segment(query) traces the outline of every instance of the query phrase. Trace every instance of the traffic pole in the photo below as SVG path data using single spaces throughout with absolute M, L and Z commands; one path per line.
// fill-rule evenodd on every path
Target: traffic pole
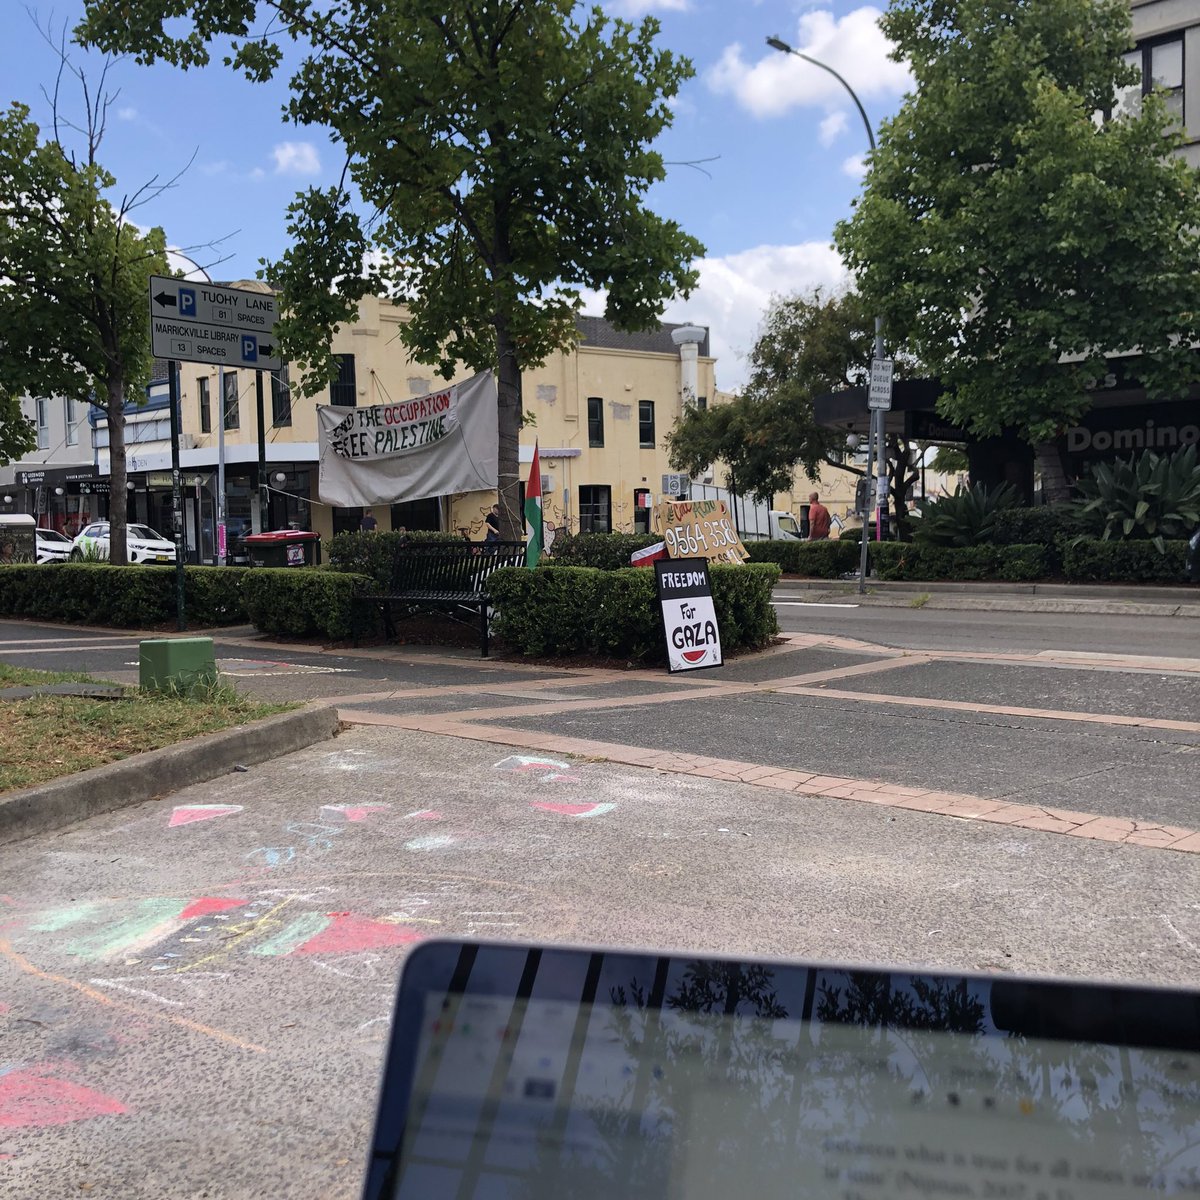
M 860 549 L 859 594 L 865 594 L 868 568 L 868 540 L 874 503 L 877 499 L 878 483 L 874 487 L 876 452 L 882 464 L 884 457 L 882 412 L 869 407 L 868 444 L 866 502 L 863 514 L 862 537 Z M 881 360 L 884 356 L 883 321 L 881 317 L 875 317 L 874 360 Z M 877 541 L 879 537 L 879 530 L 877 525 Z M 878 438 L 878 449 L 875 444 Z
M 180 462 L 180 452 L 179 365 L 176 360 L 169 360 L 168 367 L 172 476 L 172 502 L 173 532 L 175 548 L 175 581 L 178 630 L 182 632 L 187 630 L 185 600 L 183 497 Z
M 259 532 L 268 532 L 268 489 L 266 467 L 266 445 L 263 380 L 261 371 L 256 371 L 256 406 L 258 449 L 259 517 Z

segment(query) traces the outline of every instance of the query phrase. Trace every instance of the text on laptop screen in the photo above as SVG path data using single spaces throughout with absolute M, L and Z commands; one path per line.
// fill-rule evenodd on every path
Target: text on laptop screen
M 1184 1006 L 1184 1029 L 1164 1036 L 1147 1021 L 1137 1029 L 1139 1006 L 1125 993 L 1098 1015 L 1102 1028 L 1125 1030 L 1107 1042 L 1086 1036 L 1098 1016 L 1085 1010 L 1108 994 L 987 980 L 578 952 L 526 952 L 481 948 L 464 987 L 425 992 L 402 1133 L 381 1194 L 408 1200 L 588 1200 L 614 1197 L 677 1200 L 879 1200 L 884 1197 L 968 1197 L 977 1200 L 1084 1200 L 1153 1195 L 1200 1195 L 1200 1057 L 1187 1033 L 1190 999 L 1164 992 L 1170 1019 Z M 1081 1022 L 1079 1039 L 1061 1032 Z

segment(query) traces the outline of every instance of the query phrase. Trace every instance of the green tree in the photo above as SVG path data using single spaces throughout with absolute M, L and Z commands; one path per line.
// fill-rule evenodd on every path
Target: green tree
M 686 411 L 667 438 L 672 467 L 698 475 L 716 461 L 725 463 L 739 491 L 766 501 L 776 492 L 790 490 L 797 467 L 814 476 L 824 464 L 862 473 L 844 459 L 845 433 L 816 424 L 813 407 L 816 396 L 860 383 L 872 352 L 871 323 L 856 293 L 832 294 L 817 288 L 810 292 L 773 300 L 749 357 L 750 374 L 743 392 L 731 403 Z
M 347 186 L 303 192 L 290 209 L 293 246 L 266 274 L 281 290 L 286 315 L 278 329 L 284 353 L 309 373 L 302 387 L 313 395 L 332 374 L 329 335 L 337 323 L 355 319 L 357 299 L 379 288 L 407 304 L 410 315 L 400 334 L 416 358 L 451 374 L 456 361 L 496 371 L 499 409 L 499 473 L 502 534 L 518 538 L 518 438 L 522 419 L 521 370 L 576 342 L 575 320 L 582 288 L 607 288 L 607 314 L 620 328 L 646 328 L 676 291 L 686 295 L 697 279 L 689 264 L 704 248 L 644 206 L 647 189 L 664 175 L 664 163 L 650 146 L 671 120 L 670 100 L 693 71 L 689 62 L 654 46 L 658 23 L 611 21 L 597 8 L 577 19 L 575 0 L 350 0 L 332 7 L 298 0 L 88 0 L 81 37 L 104 48 L 188 67 L 208 62 L 212 39 L 232 38 L 227 63 L 262 81 L 280 69 L 283 44 L 293 39 L 306 47 L 285 112 L 297 124 L 329 126 L 346 149 L 348 175 L 372 218 L 363 219 Z M 192 30 L 181 32 L 171 18 L 191 18 Z
M 146 189 L 115 204 L 109 199 L 116 181 L 97 161 L 106 97 L 86 104 L 91 118 L 81 134 L 87 145 L 79 156 L 64 146 L 57 136 L 45 138 L 24 105 L 14 103 L 0 117 L 0 342 L 0 399 L 28 394 L 57 395 L 99 405 L 108 417 L 111 462 L 110 559 L 116 564 L 126 563 L 126 486 L 124 405 L 128 396 L 143 399 L 151 364 L 148 319 L 149 275 L 167 273 L 164 233 L 159 227 L 143 232 L 128 217 Z M 0 454 L 21 449 L 19 440 L 0 442 Z
M 1147 96 L 1133 112 L 1122 98 L 1140 74 L 1121 60 L 1133 43 L 1128 0 L 957 0 L 893 0 L 881 23 L 899 58 L 910 62 L 916 85 L 896 116 L 883 124 L 862 195 L 851 218 L 838 226 L 834 237 L 871 311 L 884 314 L 889 341 L 905 345 L 942 381 L 941 413 L 981 436 L 1014 426 L 1032 443 L 1046 443 L 1090 406 L 1088 384 L 1105 374 L 1104 355 L 1140 349 L 1139 373 L 1151 395 L 1173 393 L 1200 377 L 1193 346 L 1200 335 L 1200 188 L 1197 173 L 1171 153 L 1180 140 L 1161 97 Z M 1050 491 L 1063 495 L 1062 465 L 1042 447 L 1043 475 Z
M 816 423 L 813 402 L 822 394 L 864 384 L 873 351 L 874 322 L 861 297 L 853 292 L 829 293 L 818 287 L 810 292 L 773 300 L 750 356 L 750 374 L 744 391 L 731 403 L 685 412 L 666 440 L 673 468 L 699 476 L 715 461 L 726 464 L 731 489 L 766 502 L 776 493 L 794 488 L 797 468 L 813 478 L 827 465 L 861 476 L 864 472 L 846 452 L 846 432 Z M 888 462 L 891 509 L 903 523 L 908 489 L 919 474 L 912 465 L 908 440 L 890 435 L 885 450 Z M 915 366 L 907 356 L 899 357 L 897 375 L 911 374 Z

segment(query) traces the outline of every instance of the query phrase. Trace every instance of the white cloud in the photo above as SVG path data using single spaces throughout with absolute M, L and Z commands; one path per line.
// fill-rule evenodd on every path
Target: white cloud
M 822 146 L 829 147 L 846 129 L 848 124 L 847 113 L 843 110 L 837 110 L 829 114 L 821 121 L 819 129 L 819 141 Z
M 249 179 L 256 181 L 263 179 L 266 173 L 261 167 L 254 167 L 249 173 Z
M 704 258 L 698 263 L 700 283 L 689 299 L 674 301 L 666 307 L 663 319 L 670 322 L 693 321 L 710 329 L 710 350 L 718 360 L 716 371 L 721 390 L 738 390 L 744 383 L 748 373 L 746 358 L 754 344 L 763 318 L 773 297 L 805 291 L 817 285 L 836 289 L 848 284 L 848 274 L 835 249 L 825 242 L 807 242 L 793 245 L 763 245 L 727 256 Z M 604 293 L 590 292 L 584 294 L 584 312 L 604 314 Z
M 276 174 L 311 175 L 319 173 L 320 165 L 318 154 L 314 144 L 307 142 L 294 142 L 288 141 L 276 145 L 273 150 Z
M 856 180 L 862 180 L 866 173 L 866 167 L 865 154 L 860 153 L 845 158 L 841 165 L 842 172 L 849 177 Z
M 138 110 L 132 106 L 125 106 L 117 109 L 117 115 L 120 120 L 127 121 L 135 120 L 138 116 Z
M 690 0 L 611 0 L 606 6 L 611 15 L 627 18 L 636 18 L 653 11 L 690 11 Z
M 199 164 L 198 169 L 202 175 L 211 177 L 224 174 L 231 170 L 233 164 L 228 160 L 218 160 L 220 161 L 207 162 Z
M 794 48 L 837 71 L 861 98 L 902 93 L 911 84 L 907 65 L 890 60 L 891 45 L 879 27 L 880 10 L 867 5 L 838 19 L 826 8 L 801 14 Z M 840 110 L 851 102 L 843 86 L 828 72 L 798 58 L 769 48 L 753 64 L 746 59 L 741 44 L 728 45 L 718 63 L 705 74 L 709 88 L 720 94 L 730 94 L 756 117 L 776 117 L 798 106 L 815 106 Z

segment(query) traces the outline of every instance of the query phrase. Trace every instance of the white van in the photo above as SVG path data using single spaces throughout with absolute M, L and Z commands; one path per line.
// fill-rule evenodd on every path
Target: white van
M 0 564 L 33 564 L 36 560 L 36 522 L 34 517 L 28 514 L 0 514 Z

